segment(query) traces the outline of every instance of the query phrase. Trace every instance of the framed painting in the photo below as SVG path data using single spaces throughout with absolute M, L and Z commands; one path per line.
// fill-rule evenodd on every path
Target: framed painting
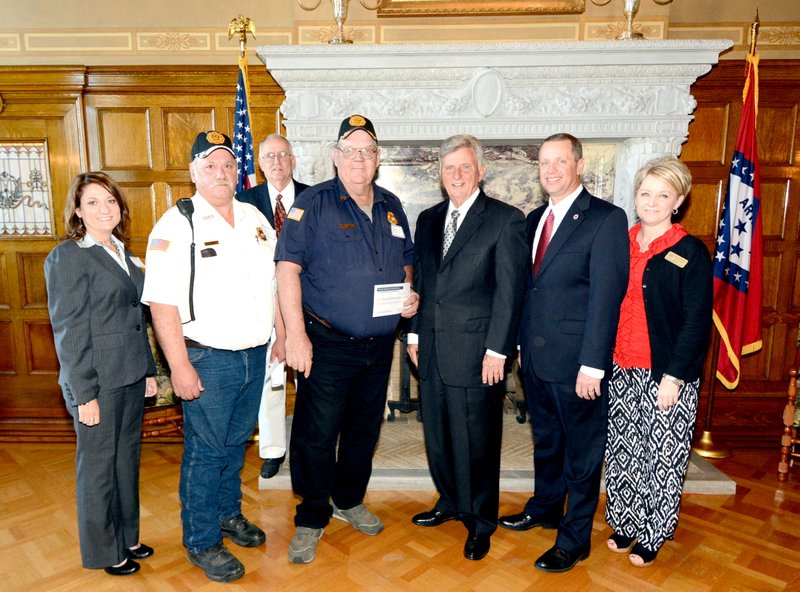
M 552 14 L 579 14 L 585 11 L 585 0 L 383 0 L 378 9 L 378 16 L 394 17 L 409 16 L 413 17 L 434 16 L 485 16 L 535 14 L 547 15 Z

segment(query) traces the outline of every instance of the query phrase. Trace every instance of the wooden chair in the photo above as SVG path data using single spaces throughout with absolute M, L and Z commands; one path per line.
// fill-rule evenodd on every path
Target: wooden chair
M 778 466 L 778 477 L 779 481 L 787 481 L 789 469 L 792 465 L 795 458 L 800 458 L 800 437 L 798 437 L 798 403 L 797 390 L 798 368 L 793 366 L 789 371 L 789 383 L 787 393 L 787 403 L 784 409 L 783 418 L 784 427 L 781 442 L 780 460 Z

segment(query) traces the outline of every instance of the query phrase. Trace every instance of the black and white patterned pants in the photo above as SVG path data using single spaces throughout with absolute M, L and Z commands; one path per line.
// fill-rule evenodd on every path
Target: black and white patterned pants
M 652 380 L 650 369 L 633 368 L 626 370 L 614 365 L 609 391 L 609 426 L 605 457 L 607 501 L 606 520 L 615 532 L 623 536 L 636 538 L 641 545 L 652 551 L 658 550 L 667 538 L 671 538 L 677 526 L 683 482 L 687 468 L 698 403 L 699 380 L 681 386 L 678 403 L 662 413 L 657 406 L 658 384 Z

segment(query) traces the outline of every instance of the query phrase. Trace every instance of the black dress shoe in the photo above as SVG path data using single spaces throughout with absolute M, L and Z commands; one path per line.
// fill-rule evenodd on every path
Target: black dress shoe
M 571 569 L 580 561 L 589 557 L 589 549 L 573 551 L 567 551 L 555 545 L 535 561 L 535 567 L 543 571 L 550 572 L 565 572 Z
M 490 549 L 490 535 L 486 533 L 471 533 L 469 534 L 464 547 L 464 555 L 466 559 L 478 561 L 484 558 L 488 553 Z
M 263 530 L 249 522 L 242 514 L 241 514 L 225 520 L 220 520 L 221 531 L 222 535 L 231 539 L 235 544 L 245 547 L 254 547 L 262 545 L 266 540 L 266 536 Z
M 285 459 L 285 455 L 278 458 L 268 458 L 264 460 L 260 473 L 261 477 L 268 479 L 276 475 Z
M 107 574 L 117 576 L 122 576 L 134 574 L 140 570 L 140 565 L 136 562 L 129 558 L 126 558 L 125 562 L 121 565 L 116 567 L 112 566 L 104 568 L 104 570 Z
M 540 526 L 546 529 L 557 529 L 559 524 L 559 519 L 544 517 L 536 517 L 528 515 L 524 511 L 520 513 L 499 517 L 499 525 L 510 530 L 525 531 Z
M 127 549 L 127 554 L 129 558 L 137 560 L 141 560 L 149 557 L 154 554 L 154 549 L 144 544 L 140 544 L 136 549 Z
M 433 527 L 438 526 L 446 522 L 457 518 L 456 514 L 444 512 L 434 509 L 433 510 L 425 511 L 417 514 L 412 518 L 412 522 L 418 526 L 429 527 Z

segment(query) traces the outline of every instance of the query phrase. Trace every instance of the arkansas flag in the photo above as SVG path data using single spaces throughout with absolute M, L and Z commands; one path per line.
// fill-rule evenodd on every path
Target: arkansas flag
M 762 237 L 760 176 L 757 153 L 756 126 L 758 94 L 758 54 L 751 53 L 747 58 L 747 68 L 743 99 L 743 109 L 734 150 L 726 196 L 719 223 L 714 264 L 714 287 L 713 320 L 721 336 L 716 376 L 729 389 L 737 388 L 740 377 L 740 356 L 761 350 L 763 254 Z
M 246 51 L 244 56 L 239 58 L 239 70 L 236 97 L 236 108 L 232 141 L 238 167 L 237 185 L 236 190 L 237 194 L 254 186 L 256 181 L 254 156 L 249 108 L 249 89 L 247 69 L 247 59 Z

